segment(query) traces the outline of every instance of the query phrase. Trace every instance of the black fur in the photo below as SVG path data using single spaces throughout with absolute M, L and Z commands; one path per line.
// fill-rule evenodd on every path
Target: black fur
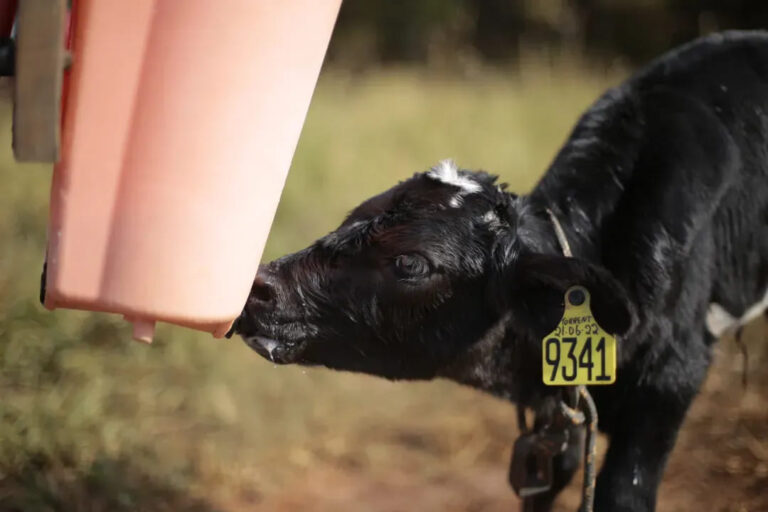
M 610 445 L 597 484 L 596 511 L 653 511 L 662 471 L 688 407 L 704 379 L 710 361 L 713 338 L 705 329 L 706 308 L 715 301 L 736 317 L 762 298 L 768 286 L 768 34 L 733 32 L 706 37 L 663 56 L 623 84 L 605 93 L 582 117 L 536 189 L 520 198 L 495 186 L 495 178 L 482 172 L 459 172 L 480 190 L 461 194 L 461 189 L 421 173 L 360 205 L 338 229 L 304 250 L 263 266 L 236 329 L 258 353 L 282 363 L 317 364 L 398 379 L 450 378 L 534 408 L 554 392 L 541 383 L 540 339 L 555 326 L 562 312 L 562 294 L 571 284 L 584 284 L 592 291 L 596 319 L 608 330 L 620 335 L 618 380 L 614 386 L 592 388 L 600 416 L 600 428 L 610 436 Z M 537 502 L 537 510 L 547 510 L 555 494 L 568 482 L 576 466 L 573 450 L 557 460 L 556 488 Z M 545 208 L 551 208 L 562 224 L 575 257 L 564 258 Z

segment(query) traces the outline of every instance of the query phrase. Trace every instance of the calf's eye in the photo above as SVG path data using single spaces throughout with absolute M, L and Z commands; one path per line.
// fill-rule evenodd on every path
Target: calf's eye
M 399 278 L 409 279 L 425 277 L 430 273 L 431 269 L 429 263 L 426 258 L 418 254 L 404 254 L 396 257 L 394 261 L 394 268 L 396 273 Z

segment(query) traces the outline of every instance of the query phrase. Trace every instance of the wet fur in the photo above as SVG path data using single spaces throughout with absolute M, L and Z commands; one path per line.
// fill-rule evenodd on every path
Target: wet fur
M 763 298 L 768 285 L 768 36 L 764 33 L 726 33 L 703 38 L 666 55 L 601 97 L 583 116 L 539 183 L 529 195 L 519 197 L 502 190 L 488 173 L 458 172 L 480 186 L 472 192 L 423 172 L 360 205 L 338 229 L 306 249 L 262 267 L 237 330 L 261 355 L 266 355 L 256 335 L 280 342 L 272 356 L 277 362 L 314 364 L 401 379 L 449 378 L 535 408 L 553 392 L 541 384 L 540 338 L 556 324 L 562 312 L 562 292 L 573 283 L 585 284 L 593 293 L 595 315 L 604 328 L 621 335 L 617 384 L 591 389 L 599 409 L 600 428 L 610 436 L 610 445 L 598 480 L 596 511 L 653 511 L 664 466 L 686 412 L 705 377 L 714 339 L 704 326 L 708 307 L 715 302 L 736 319 Z M 395 256 L 416 251 L 431 261 L 429 277 L 409 282 L 392 273 Z M 578 448 L 573 447 L 556 461 L 556 487 L 537 501 L 536 510 L 546 510 L 578 465 Z M 551 208 L 562 224 L 576 258 L 564 259 L 545 209 Z

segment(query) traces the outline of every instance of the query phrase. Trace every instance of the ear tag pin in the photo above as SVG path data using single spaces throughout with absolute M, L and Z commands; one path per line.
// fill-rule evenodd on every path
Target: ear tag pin
M 616 338 L 602 329 L 593 316 L 590 305 L 590 295 L 587 289 L 582 286 L 573 286 L 565 292 L 565 307 L 563 316 L 555 330 L 542 340 L 542 359 L 543 381 L 547 386 L 606 385 L 614 383 L 616 379 Z

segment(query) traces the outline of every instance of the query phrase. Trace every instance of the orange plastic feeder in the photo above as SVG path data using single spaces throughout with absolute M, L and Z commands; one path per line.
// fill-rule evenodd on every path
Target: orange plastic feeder
M 52 185 L 45 304 L 49 308 L 74 308 L 123 314 L 134 326 L 134 338 L 151 342 L 155 322 L 162 321 L 223 335 L 241 311 L 249 293 L 334 24 L 342 0 L 131 0 L 79 0 L 73 13 L 72 66 L 65 92 L 60 162 L 55 166 Z

